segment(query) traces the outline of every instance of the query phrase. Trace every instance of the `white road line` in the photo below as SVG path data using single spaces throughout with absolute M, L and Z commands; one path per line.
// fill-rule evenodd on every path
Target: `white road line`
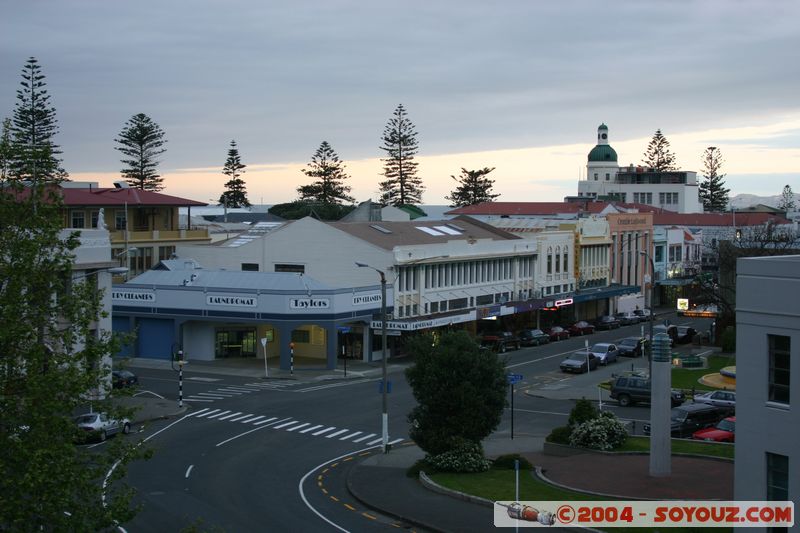
M 373 433 L 371 433 L 353 441 L 354 443 L 358 443 L 365 440 L 375 436 L 377 435 Z
M 208 419 L 213 419 L 226 414 L 231 413 L 231 411 L 230 410 L 226 410 L 215 414 L 208 417 Z
M 196 415 L 197 418 L 201 418 L 217 412 L 221 411 L 221 409 L 215 409 L 213 410 L 212 410 L 202 414 Z
M 241 437 L 247 435 L 256 431 L 264 429 L 274 424 L 287 420 L 288 419 L 284 419 L 278 421 L 271 424 L 267 424 L 245 432 L 230 438 L 217 444 L 216 447 L 218 447 Z M 258 425 L 258 423 L 254 425 Z
M 367 445 L 371 446 L 380 442 L 382 442 L 382 437 L 377 439 L 376 439 L 367 443 Z
M 148 390 L 144 390 L 133 395 L 133 397 L 136 397 L 142 394 L 152 394 L 152 395 L 161 399 L 164 399 L 164 397 L 154 392 Z
M 358 432 L 355 432 L 340 438 L 339 440 L 347 440 L 353 437 L 362 433 L 361 431 L 356 431 Z
M 209 391 L 211 394 L 220 395 L 228 397 L 232 397 L 237 396 L 242 394 L 240 393 L 229 391 L 224 391 L 221 389 L 215 389 L 211 391 Z
M 185 399 L 184 397 L 184 401 L 195 402 L 205 402 L 212 403 L 216 400 L 211 399 L 207 399 L 190 397 L 186 397 Z
M 280 425 L 274 426 L 274 429 L 280 429 L 289 426 L 297 424 L 301 423 L 300 422 L 296 420 L 291 420 L 291 421 L 283 423 Z
M 309 425 L 309 423 L 303 423 L 303 424 L 296 426 L 286 430 L 287 431 L 294 431 L 298 429 L 302 428 Z
M 221 379 L 217 378 L 197 377 L 188 377 L 185 379 L 189 380 L 207 382 L 212 382 L 221 381 Z
M 388 442 L 388 443 L 386 444 L 391 445 L 395 444 L 404 440 L 403 438 L 399 438 Z
M 259 415 L 261 416 L 257 416 L 249 417 L 245 419 L 241 420 L 241 423 L 251 423 L 255 421 L 266 417 L 263 415 Z
M 275 420 L 278 418 L 276 417 L 271 417 L 271 418 L 257 422 L 256 422 L 252 425 L 259 426 L 265 424 L 273 420 Z
M 233 412 L 233 413 L 230 411 L 227 412 L 232 414 L 230 414 L 225 416 L 219 419 L 220 420 L 224 420 L 243 414 L 240 412 Z
M 241 389 L 225 388 L 221 388 L 219 389 L 215 389 L 221 392 L 228 393 L 237 394 L 237 395 L 245 393 L 251 393 L 254 391 L 245 389 L 245 390 Z
M 204 408 L 196 412 L 187 414 L 186 416 L 189 417 L 198 415 L 209 410 L 209 408 Z
M 519 411 L 532 413 L 539 414 L 551 415 L 562 416 L 569 416 L 569 413 L 555 412 L 545 411 L 533 410 L 529 410 L 525 409 L 515 408 L 514 411 Z M 510 408 L 506 408 L 506 410 L 510 410 Z
M 229 398 L 232 396 L 211 393 L 201 392 L 202 393 L 198 393 L 194 394 L 194 396 L 207 398 L 220 399 Z
M 193 465 L 190 465 L 187 469 L 185 474 L 185 478 L 188 479 L 193 468 Z
M 330 431 L 336 429 L 335 427 L 328 427 L 328 428 L 312 433 L 313 436 L 317 436 Z
M 236 422 L 252 416 L 254 416 L 251 414 L 245 414 L 245 415 L 230 419 L 229 421 L 232 422 Z
M 314 391 L 351 385 L 369 382 L 372 381 L 379 381 L 376 379 L 362 379 L 358 380 L 315 386 L 302 389 L 298 389 L 292 392 L 304 393 Z
M 345 429 L 326 435 L 326 438 L 332 438 L 347 432 L 348 431 L 350 431 L 348 429 Z
M 302 430 L 300 433 L 306 433 L 322 427 L 323 426 L 319 424 Z
M 534 363 L 550 359 L 557 357 L 563 357 L 564 355 L 571 354 L 577 351 L 580 351 L 581 348 L 576 348 L 571 350 L 533 360 L 527 361 L 506 366 L 506 368 L 512 368 L 520 366 Z

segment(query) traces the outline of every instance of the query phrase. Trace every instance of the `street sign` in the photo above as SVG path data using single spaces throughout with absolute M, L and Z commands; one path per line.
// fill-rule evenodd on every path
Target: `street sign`
M 509 384 L 515 384 L 523 380 L 523 375 L 519 374 L 510 373 L 508 374 L 507 375 L 507 380 Z
M 398 330 L 393 330 L 387 329 L 386 331 L 386 335 L 389 336 L 400 336 L 402 335 L 402 331 Z M 373 327 L 373 332 L 376 334 L 380 335 L 382 331 L 381 329 L 374 329 Z

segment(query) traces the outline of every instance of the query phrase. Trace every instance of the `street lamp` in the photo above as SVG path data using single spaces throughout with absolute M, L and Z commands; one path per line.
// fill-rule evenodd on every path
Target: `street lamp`
M 384 272 L 365 263 L 355 262 L 356 267 L 369 268 L 374 270 L 380 275 L 381 289 L 381 318 L 382 324 L 381 328 L 382 342 L 382 449 L 384 454 L 388 452 L 388 418 L 387 395 L 388 382 L 387 381 L 387 340 L 386 317 L 386 278 Z
M 130 268 L 130 257 L 138 251 L 138 248 L 134 247 L 129 247 L 115 255 L 114 258 L 117 259 L 123 256 L 126 256 L 126 266 L 121 268 L 125 268 L 125 271 L 117 274 L 125 274 L 125 278 L 127 281 L 127 275 Z
M 639 253 L 647 258 L 649 262 L 651 270 L 650 291 L 650 310 L 649 333 L 649 339 L 647 347 L 648 357 L 648 373 L 652 378 L 652 354 L 654 338 L 653 337 L 653 331 L 655 311 L 654 306 L 655 282 L 655 274 L 654 261 L 647 251 L 639 251 Z

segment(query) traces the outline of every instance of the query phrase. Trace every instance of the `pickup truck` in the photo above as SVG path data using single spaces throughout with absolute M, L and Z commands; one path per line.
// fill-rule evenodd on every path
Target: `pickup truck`
M 482 347 L 488 348 L 498 353 L 504 353 L 509 349 L 513 349 L 517 350 L 522 346 L 519 338 L 510 332 L 502 331 L 483 334 L 480 338 L 480 343 Z

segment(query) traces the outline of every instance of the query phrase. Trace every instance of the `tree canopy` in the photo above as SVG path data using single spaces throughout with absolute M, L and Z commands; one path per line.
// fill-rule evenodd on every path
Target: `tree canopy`
M 491 193 L 495 180 L 488 178 L 488 174 L 496 168 L 483 167 L 485 168 L 478 170 L 467 170 L 463 167 L 459 176 L 451 176 L 458 184 L 457 188 L 450 195 L 444 198 L 450 201 L 452 207 L 462 207 L 491 201 L 501 195 Z
M 714 212 L 720 212 L 726 210 L 729 200 L 729 189 L 725 188 L 724 178 L 725 174 L 721 173 L 722 161 L 722 157 L 719 148 L 711 146 L 706 149 L 703 154 L 703 165 L 704 167 L 703 178 L 699 186 L 699 196 L 702 202 L 705 211 Z
M 659 172 L 671 171 L 676 170 L 675 163 L 675 156 L 670 150 L 670 144 L 659 128 L 653 136 L 644 154 L 644 158 L 643 163 L 648 167 Z
M 781 196 L 781 198 L 778 204 L 778 209 L 785 211 L 791 211 L 796 208 L 795 197 L 793 192 L 791 186 L 787 184 L 784 187 Z
M 219 199 L 219 205 L 223 205 L 234 208 L 243 207 L 248 207 L 251 205 L 247 197 L 245 181 L 241 179 L 241 175 L 245 172 L 246 165 L 242 164 L 236 141 L 232 139 L 228 153 L 227 159 L 222 171 L 229 179 L 225 184 L 226 189 L 221 195 Z
M 386 157 L 382 159 L 384 166 L 382 175 L 387 179 L 379 183 L 380 193 L 380 200 L 383 204 L 398 206 L 421 203 L 425 188 L 417 174 L 418 163 L 413 159 L 418 150 L 417 133 L 413 124 L 408 118 L 405 109 L 401 103 L 395 110 L 392 117 L 385 127 L 382 139 L 383 145 L 379 148 L 385 152 Z
M 306 168 L 301 170 L 305 175 L 316 180 L 310 184 L 304 185 L 297 188 L 301 201 L 310 201 L 319 203 L 340 205 L 344 203 L 354 203 L 355 199 L 348 194 L 352 188 L 344 183 L 349 177 L 345 171 L 345 166 L 340 160 L 338 155 L 327 141 L 323 141 L 312 157 Z
M 159 163 L 158 157 L 167 150 L 162 146 L 167 142 L 164 131 L 149 117 L 142 112 L 131 117 L 125 124 L 119 135 L 114 141 L 119 144 L 114 148 L 121 152 L 124 157 L 121 161 L 125 166 L 120 172 L 130 185 L 141 190 L 158 191 L 163 189 L 163 179 L 156 170 Z

